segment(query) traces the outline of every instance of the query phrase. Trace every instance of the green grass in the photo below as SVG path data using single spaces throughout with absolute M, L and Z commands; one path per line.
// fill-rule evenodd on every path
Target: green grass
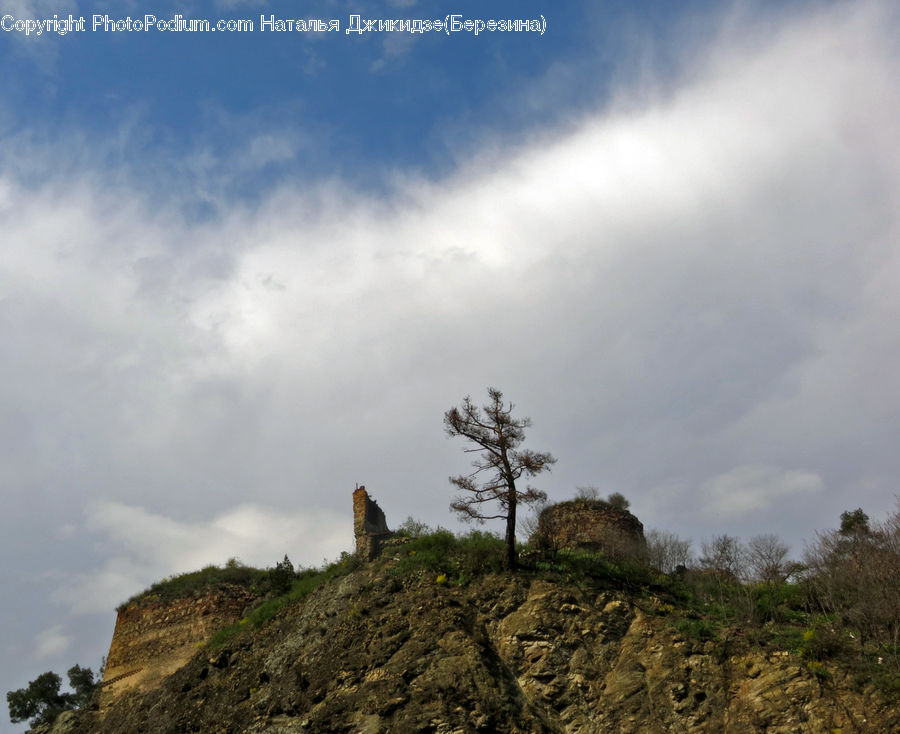
M 344 554 L 341 559 L 318 570 L 311 569 L 302 572 L 286 593 L 260 602 L 245 618 L 236 623 L 218 630 L 209 641 L 208 646 L 215 649 L 224 646 L 226 642 L 247 629 L 258 629 L 275 617 L 282 609 L 301 600 L 324 584 L 348 574 L 360 565 L 353 555 Z
M 119 610 L 132 603 L 147 600 L 171 601 L 175 599 L 185 598 L 222 584 L 235 584 L 249 589 L 259 585 L 269 571 L 254 568 L 231 561 L 223 567 L 211 565 L 200 570 L 171 576 L 153 584 L 150 588 L 132 597 L 118 608 Z
M 674 619 L 670 622 L 671 626 L 686 638 L 701 640 L 716 640 L 719 636 L 719 628 L 712 620 L 706 619 L 696 619 L 683 617 Z
M 550 559 L 536 561 L 533 565 L 534 570 L 560 573 L 574 581 L 585 580 L 598 581 L 615 587 L 633 589 L 648 588 L 656 585 L 658 576 L 648 567 L 635 560 L 623 559 L 614 559 L 601 552 L 573 550 L 560 550 Z
M 504 540 L 495 534 L 478 531 L 473 531 L 463 536 L 457 536 L 448 530 L 440 528 L 434 531 L 412 539 L 401 547 L 399 560 L 391 571 L 394 575 L 403 577 L 445 574 L 448 584 L 463 585 L 474 576 L 502 572 L 505 552 Z

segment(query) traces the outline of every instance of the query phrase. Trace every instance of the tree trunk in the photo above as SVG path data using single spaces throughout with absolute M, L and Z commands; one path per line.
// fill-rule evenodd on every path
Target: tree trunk
M 516 570 L 517 566 L 517 558 L 515 544 L 516 512 L 516 493 L 514 485 L 510 489 L 509 496 L 508 509 L 505 540 L 506 544 L 506 569 L 511 572 Z

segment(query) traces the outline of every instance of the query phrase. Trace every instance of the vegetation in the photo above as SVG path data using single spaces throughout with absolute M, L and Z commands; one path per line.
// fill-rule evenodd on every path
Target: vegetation
M 490 402 L 480 410 L 467 395 L 461 408 L 453 407 L 444 414 L 444 426 L 449 437 L 461 436 L 476 446 L 465 451 L 478 454 L 471 473 L 450 478 L 450 482 L 461 491 L 451 504 L 451 509 L 459 513 L 464 520 L 502 519 L 506 521 L 505 541 L 506 547 L 505 565 L 508 570 L 515 570 L 517 563 L 515 531 L 518 505 L 535 503 L 546 499 L 546 493 L 530 487 L 523 489 L 516 483 L 523 477 L 533 477 L 549 469 L 556 460 L 551 454 L 519 448 L 531 423 L 529 418 L 514 419 L 512 415 L 513 403 L 504 404 L 502 392 L 494 388 L 488 388 Z M 477 479 L 483 473 L 486 478 L 480 483 Z
M 6 693 L 11 723 L 16 723 L 30 720 L 30 725 L 51 724 L 62 712 L 86 706 L 97 687 L 92 669 L 75 665 L 66 672 L 72 692 L 61 692 L 61 677 L 51 671 L 45 672 L 29 683 L 27 687 Z
M 585 504 L 596 507 L 627 511 L 630 506 L 630 501 L 622 494 L 618 492 L 611 493 L 606 499 L 601 497 L 599 489 L 593 486 L 582 486 L 576 488 L 576 497 L 573 501 L 577 503 Z
M 692 562 L 690 549 L 691 539 L 683 540 L 673 533 L 654 529 L 646 532 L 648 563 L 654 568 L 665 574 L 674 574 L 680 569 L 686 569 Z
M 840 528 L 820 533 L 808 547 L 802 564 L 789 560 L 787 545 L 771 534 L 756 535 L 746 543 L 725 533 L 702 542 L 699 557 L 692 556 L 691 541 L 657 529 L 647 532 L 647 553 L 629 556 L 606 551 L 561 549 L 539 544 L 515 548 L 511 567 L 508 538 L 477 530 L 461 535 L 408 518 L 397 532 L 406 541 L 378 560 L 378 573 L 394 584 L 432 583 L 441 588 L 465 586 L 478 577 L 518 566 L 522 573 L 598 588 L 629 589 L 647 613 L 663 615 L 678 635 L 729 657 L 738 646 L 789 651 L 800 656 L 807 671 L 825 684 L 838 669 L 849 673 L 860 690 L 873 684 L 887 696 L 900 696 L 900 508 L 883 523 L 872 523 L 860 508 L 841 514 Z M 244 619 L 217 632 L 208 645 L 216 649 L 244 631 L 262 627 L 287 606 L 301 601 L 321 586 L 349 574 L 361 565 L 356 556 L 344 553 L 339 560 L 316 569 L 296 570 L 287 556 L 267 570 L 251 568 L 232 558 L 224 567 L 213 566 L 164 579 L 131 601 L 168 600 L 198 594 L 219 584 L 237 584 L 256 592 L 259 601 Z M 484 426 L 483 443 L 461 432 L 483 449 L 474 472 L 491 469 L 493 480 L 479 490 L 471 477 L 454 480 L 458 487 L 470 486 L 476 494 L 461 505 L 472 519 L 481 519 L 478 497 L 491 497 L 508 515 L 522 498 L 503 493 L 517 491 L 490 458 L 495 454 L 522 470 L 511 478 L 543 470 L 553 457 L 517 451 L 526 421 L 513 421 L 499 391 L 492 390 L 486 417 L 467 400 L 452 422 L 480 420 Z M 43 673 L 25 688 L 6 693 L 12 722 L 51 723 L 62 711 L 86 706 L 96 687 L 92 670 L 75 666 L 68 671 L 71 693 L 60 693 L 61 678 L 53 672 Z M 627 510 L 628 500 L 616 493 L 603 500 L 596 489 L 581 489 L 573 503 Z M 365 613 L 356 606 L 349 613 L 352 619 Z M 487 441 L 493 430 L 499 446 Z M 470 426 L 471 436 L 483 436 Z
M 170 601 L 204 593 L 211 588 L 223 585 L 237 585 L 243 587 L 262 597 L 285 594 L 290 588 L 295 576 L 294 566 L 286 554 L 282 561 L 267 569 L 259 569 L 244 565 L 238 559 L 232 558 L 222 567 L 210 565 L 200 570 L 174 575 L 155 583 L 146 590 L 132 597 L 120 606 L 119 610 L 131 604 L 149 601 Z
M 290 604 L 300 601 L 323 584 L 346 575 L 359 567 L 359 562 L 355 555 L 344 553 L 339 560 L 325 565 L 320 569 L 307 569 L 292 575 L 289 585 L 281 592 L 260 600 L 248 615 L 237 623 L 228 626 L 215 633 L 209 642 L 209 646 L 215 648 L 221 647 L 234 636 L 246 630 L 259 628 L 275 617 L 277 613 Z
M 475 530 L 461 537 L 441 527 L 433 531 L 424 532 L 403 546 L 400 557 L 392 571 L 395 576 L 406 577 L 445 576 L 448 584 L 463 585 L 474 577 L 488 573 L 497 573 L 503 570 L 506 548 L 505 541 L 494 534 Z
M 698 560 L 690 552 L 691 541 L 660 531 L 649 531 L 647 557 L 625 559 L 610 553 L 523 546 L 520 555 L 522 572 L 564 577 L 573 583 L 630 589 L 649 600 L 647 611 L 668 615 L 672 627 L 685 637 L 722 646 L 724 650 L 738 641 L 768 649 L 786 650 L 802 656 L 809 671 L 824 681 L 835 666 L 851 672 L 860 686 L 873 684 L 889 695 L 900 695 L 900 650 L 897 639 L 900 620 L 900 510 L 883 524 L 872 526 L 859 510 L 842 515 L 841 530 L 822 533 L 808 550 L 804 565 L 788 559 L 788 547 L 773 534 L 756 535 L 745 544 L 738 537 L 722 534 L 702 542 Z M 463 585 L 481 574 L 498 572 L 504 565 L 505 541 L 492 533 L 473 532 L 459 537 L 444 529 L 431 531 L 416 523 L 416 536 L 403 546 L 391 572 L 400 577 L 434 578 L 439 585 Z M 604 500 L 582 495 L 573 501 L 591 503 Z

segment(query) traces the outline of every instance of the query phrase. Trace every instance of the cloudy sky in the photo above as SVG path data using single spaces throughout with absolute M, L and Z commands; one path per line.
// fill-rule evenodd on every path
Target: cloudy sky
M 315 565 L 352 547 L 350 495 L 357 483 L 367 485 L 395 526 L 408 516 L 454 528 L 447 476 L 465 471 L 469 458 L 442 431 L 442 411 L 495 385 L 534 421 L 527 444 L 559 459 L 535 484 L 562 500 L 584 485 L 625 493 L 643 523 L 699 541 L 716 533 L 777 533 L 802 554 L 803 542 L 858 505 L 878 519 L 896 506 L 900 402 L 900 17 L 891 2 L 637 2 L 631 0 L 436 2 L 430 0 L 261 2 L 187 0 L 150 5 L 58 0 L 0 0 L 0 294 L 0 589 L 0 692 L 20 687 L 45 670 L 97 664 L 107 650 L 117 604 L 160 577 L 233 558 L 266 567 L 287 553 L 296 564 Z M 542 33 L 346 33 L 354 13 L 365 19 L 444 19 L 450 12 L 467 19 L 546 19 Z M 94 15 L 255 21 L 252 33 L 91 30 Z M 279 33 L 260 29 L 260 17 L 339 20 L 339 33 Z M 85 32 L 24 34 L 25 19 L 85 16 Z

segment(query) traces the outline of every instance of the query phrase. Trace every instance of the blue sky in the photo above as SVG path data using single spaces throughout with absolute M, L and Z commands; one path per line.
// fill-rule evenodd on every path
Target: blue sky
M 445 18 L 448 9 L 438 2 L 318 3 L 298 8 L 297 2 L 164 4 L 151 10 L 158 18 L 249 19 L 255 23 L 253 33 L 119 33 L 98 31 L 28 39 L 11 32 L 0 50 L 4 67 L 5 133 L 45 142 L 58 141 L 77 131 L 91 150 L 81 153 L 85 158 L 130 169 L 159 165 L 161 160 L 190 158 L 203 151 L 218 159 L 233 151 L 254 151 L 258 166 L 239 177 L 228 175 L 227 193 L 243 197 L 286 179 L 337 176 L 364 186 L 383 185 L 397 167 L 439 176 L 478 151 L 487 139 L 508 144 L 547 126 L 577 119 L 607 101 L 615 85 L 658 70 L 674 75 L 678 70 L 670 62 L 711 33 L 726 10 L 706 1 L 671 3 L 596 2 L 555 2 L 550 9 L 537 2 L 457 3 L 451 11 L 465 18 L 547 18 L 546 34 L 510 33 L 476 37 L 472 34 L 346 33 L 353 13 L 365 18 Z M 263 32 L 259 16 L 283 18 L 339 19 L 341 32 L 318 34 Z M 93 13 L 139 19 L 150 10 L 132 4 L 119 13 L 101 3 L 79 5 L 77 15 L 91 25 Z M 15 17 L 65 15 L 66 4 L 19 3 L 36 11 Z M 222 184 L 222 172 L 202 171 Z M 269 146 L 259 142 L 266 134 L 275 139 Z
M 448 477 L 466 470 L 467 457 L 442 434 L 442 411 L 495 385 L 534 421 L 528 444 L 559 459 L 538 485 L 559 501 L 585 485 L 625 493 L 643 524 L 701 542 L 715 534 L 779 534 L 800 558 L 804 541 L 859 505 L 875 519 L 895 508 L 898 472 L 900 264 L 900 107 L 897 11 L 890 2 L 684 2 L 306 3 L 190 2 L 154 6 L 37 0 L 0 0 L 1 12 L 20 20 L 65 13 L 259 20 L 259 14 L 340 20 L 340 34 L 72 34 L 31 38 L 0 30 L 0 490 L 5 509 L 0 518 L 0 690 L 18 688 L 45 670 L 97 664 L 109 645 L 116 605 L 158 578 L 235 557 L 265 567 L 283 557 L 311 566 L 351 548 L 350 494 L 365 483 L 394 526 L 409 516 L 455 528 Z M 545 16 L 545 34 L 347 34 L 350 18 L 442 18 L 451 12 L 475 19 Z

